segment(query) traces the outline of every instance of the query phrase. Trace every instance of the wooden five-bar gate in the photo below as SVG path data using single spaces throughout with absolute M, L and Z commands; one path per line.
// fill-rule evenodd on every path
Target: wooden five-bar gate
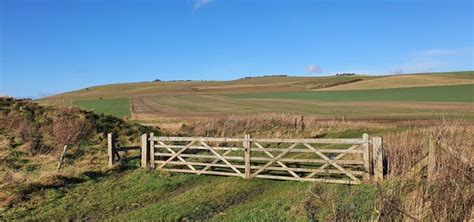
M 364 179 L 383 180 L 383 150 L 381 137 L 370 138 L 368 134 L 363 134 L 362 138 L 342 139 L 283 139 L 251 138 L 248 133 L 242 138 L 185 137 L 158 137 L 151 135 L 142 135 L 141 156 L 142 167 L 155 168 L 164 172 L 203 174 L 241 177 L 245 179 L 260 178 L 285 180 L 308 181 L 350 184 L 359 184 Z M 121 150 L 113 145 L 109 147 L 109 153 L 115 153 L 114 149 Z M 109 162 L 113 165 L 115 155 L 109 156 Z M 113 136 L 109 135 L 109 140 L 113 142 Z

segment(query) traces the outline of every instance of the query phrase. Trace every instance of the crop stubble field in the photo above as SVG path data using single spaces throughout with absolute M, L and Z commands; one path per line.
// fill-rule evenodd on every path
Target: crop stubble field
M 121 117 L 130 116 L 138 120 L 147 120 L 159 117 L 166 118 L 179 118 L 219 117 L 233 115 L 247 115 L 267 113 L 309 115 L 325 118 L 353 117 L 358 118 L 436 118 L 441 117 L 470 118 L 474 117 L 474 72 L 468 72 L 402 75 L 394 76 L 357 76 L 327 77 L 263 77 L 243 79 L 231 81 L 197 81 L 119 84 L 93 87 L 45 99 L 45 103 L 61 104 L 68 100 L 74 105 L 93 110 L 100 113 L 110 114 Z

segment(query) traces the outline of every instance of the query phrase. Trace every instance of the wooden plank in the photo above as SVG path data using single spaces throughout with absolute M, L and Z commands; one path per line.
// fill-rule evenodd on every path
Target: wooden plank
M 201 141 L 200 143 L 204 146 L 208 147 L 210 151 L 225 163 L 238 174 L 242 177 L 244 177 L 244 175 L 229 162 L 223 157 L 218 153 L 210 147 L 204 142 Z
M 313 172 L 320 173 L 341 174 L 345 174 L 338 170 L 331 170 L 315 168 L 314 169 L 310 168 L 294 168 L 288 167 L 289 168 L 278 167 L 271 167 L 271 166 L 266 168 L 267 170 L 278 171 L 286 171 L 286 173 L 288 169 L 295 172 Z M 205 166 L 209 168 L 212 167 L 228 168 L 230 169 L 227 164 L 206 163 L 200 162 L 192 162 L 188 161 L 184 163 L 180 161 L 172 161 L 167 164 L 168 165 L 183 165 L 190 164 L 196 166 Z M 348 170 L 351 174 L 360 176 L 364 174 L 364 172 L 362 171 L 352 171 Z M 245 165 L 236 165 L 234 164 L 233 166 L 239 169 L 245 169 Z M 251 169 L 255 169 L 257 170 L 263 168 L 262 166 L 251 166 Z M 155 161 L 155 162 L 160 164 L 166 162 L 164 161 Z M 167 169 L 171 169 L 169 168 L 164 168 Z
M 316 182 L 335 183 L 338 184 L 360 184 L 360 182 L 357 182 L 352 180 L 334 179 L 314 178 L 298 178 L 281 176 L 269 175 L 264 174 L 260 174 L 255 176 L 257 178 L 284 180 L 301 181 Z
M 201 173 L 209 169 L 212 165 L 209 165 L 207 166 L 198 172 L 198 175 L 203 174 Z M 219 158 L 215 158 L 211 163 L 211 164 L 215 164 L 221 160 Z M 231 152 L 231 150 L 229 150 L 225 151 L 222 155 L 222 156 L 226 156 L 227 154 Z
M 298 145 L 300 143 L 295 143 L 291 145 L 291 146 L 287 148 L 287 150 L 281 153 L 275 157 L 274 158 L 270 158 L 272 159 L 260 169 L 254 172 L 251 176 L 252 177 L 256 176 L 257 175 L 264 170 L 265 170 L 265 168 L 271 165 L 276 161 L 282 157 L 282 156 L 286 154 L 292 149 Z
M 361 154 L 364 152 L 361 150 L 349 150 L 349 148 L 347 149 L 326 149 L 322 148 L 324 149 L 316 149 L 320 152 L 323 153 L 346 153 Z M 289 152 L 293 153 L 313 153 L 313 151 L 306 149 L 294 149 Z M 263 148 L 267 151 L 274 152 L 282 152 L 286 149 L 278 148 Z M 251 151 L 261 151 L 261 150 L 254 148 L 252 148 Z M 354 145 L 357 146 L 359 145 Z
M 257 178 L 273 179 L 280 180 L 304 181 L 313 182 L 324 182 L 328 183 L 347 184 L 359 184 L 356 182 L 351 180 L 335 179 L 313 178 L 298 178 L 281 176 L 269 175 L 264 175 L 260 174 L 255 176 Z M 206 171 L 202 173 L 205 174 L 213 175 L 228 176 L 239 176 L 238 174 L 234 173 L 223 172 L 213 171 Z M 185 173 L 189 173 L 196 174 L 197 172 L 195 171 L 183 169 L 169 169 L 165 168 L 160 171 L 170 172 Z
M 434 180 L 433 179 L 436 168 L 436 145 L 435 145 L 432 137 L 429 138 L 428 149 L 428 164 L 427 175 L 428 181 Z
M 360 144 L 364 144 L 365 142 L 364 140 L 356 138 L 352 139 L 348 138 L 334 139 L 277 139 L 267 138 L 269 139 L 264 138 L 260 139 L 261 138 L 252 138 L 250 142 L 256 142 L 279 143 L 304 143 L 327 144 L 354 144 L 352 145 Z M 201 137 L 153 137 L 153 140 L 158 141 L 168 142 L 177 141 L 187 141 L 208 142 L 243 142 L 244 139 L 240 138 L 223 138 Z
M 374 137 L 373 140 L 373 172 L 374 180 L 377 181 L 382 181 L 383 179 L 383 153 L 382 138 L 380 137 Z
M 192 165 L 188 164 L 187 164 L 186 160 L 181 157 L 182 156 L 177 155 L 176 157 L 182 162 L 186 164 L 191 170 L 196 170 Z M 168 151 L 174 155 L 176 155 L 176 152 L 173 150 L 169 148 L 166 148 Z M 165 146 L 167 145 L 162 142 L 163 141 L 158 141 L 158 143 L 162 144 L 161 145 Z
M 225 151 L 229 150 L 234 151 L 245 151 L 245 148 L 243 147 L 221 147 L 209 146 L 211 147 L 215 150 L 219 150 L 219 151 L 223 150 Z M 179 149 L 184 147 L 184 145 L 169 145 L 165 146 L 161 145 L 155 145 L 156 148 L 166 148 L 166 147 L 174 149 Z M 205 147 L 203 146 L 192 146 L 187 149 L 205 150 L 209 150 Z
M 361 145 L 354 145 L 347 149 L 348 152 L 346 153 L 342 153 L 335 157 L 333 160 L 334 161 L 341 159 L 343 157 L 348 153 L 351 153 L 348 151 L 352 151 L 360 146 Z M 322 170 L 331 165 L 328 163 L 327 163 L 325 164 L 318 169 L 321 169 Z M 315 172 L 310 174 L 305 178 L 310 178 L 314 176 L 317 173 Z
M 305 159 L 285 158 L 278 159 L 284 163 L 286 162 L 290 162 L 311 163 L 320 163 L 324 164 L 328 162 L 323 159 Z M 364 162 L 360 160 L 336 160 L 332 162 L 334 162 L 338 164 L 347 165 L 363 165 Z M 180 154 L 180 156 L 185 157 L 203 158 L 210 159 L 215 159 L 216 157 L 212 155 L 189 154 L 188 154 Z M 251 160 L 254 161 L 268 161 L 272 160 L 271 158 L 261 157 L 252 157 Z M 226 156 L 226 159 L 231 160 L 237 160 L 244 161 L 244 157 L 234 156 Z M 168 153 L 156 153 L 156 155 L 167 156 L 172 156 L 172 154 Z
M 200 166 L 215 167 L 227 168 L 232 169 L 226 164 L 222 164 L 212 163 L 197 162 L 187 161 L 186 163 L 179 161 L 171 161 L 166 164 L 168 165 L 186 165 L 188 164 L 196 166 Z M 245 169 L 245 165 L 232 165 L 236 168 Z M 163 163 L 166 161 L 154 161 L 157 163 Z M 199 171 L 201 170 L 196 170 Z M 169 169 L 168 167 L 167 169 Z M 199 175 L 199 172 L 198 173 Z
M 298 143 L 319 144 L 352 144 L 354 145 L 359 144 L 363 144 L 364 142 L 363 140 L 359 139 L 308 139 L 266 139 L 255 138 L 251 139 L 252 142 L 269 143 Z
M 364 168 L 366 172 L 365 180 L 366 179 L 370 179 L 371 170 L 370 169 L 370 160 L 369 139 L 369 135 L 366 133 L 364 133 L 363 136 L 363 142 L 364 140 L 363 147 L 363 156 Z
M 318 155 L 329 163 L 337 169 L 338 169 L 345 174 L 350 178 L 356 182 L 356 183 L 360 183 L 361 182 L 358 178 L 351 174 L 343 168 L 327 157 L 323 154 L 319 152 L 313 147 L 310 145 L 306 143 L 304 143 L 305 146 L 312 150 Z
M 142 168 L 146 168 L 148 167 L 149 155 L 149 150 L 148 135 L 146 134 L 142 134 L 141 137 L 141 166 Z
M 205 171 L 200 173 L 205 174 L 213 175 L 230 176 L 239 176 L 240 178 L 240 175 L 235 173 L 222 172 L 214 171 Z M 182 169 L 172 169 L 164 168 L 160 170 L 163 171 L 170 172 L 187 173 L 197 174 L 199 172 L 197 171 Z
M 149 136 L 149 140 L 148 138 L 149 142 L 150 156 L 150 168 L 154 169 L 155 167 L 155 141 L 150 138 L 153 138 L 154 137 L 154 133 L 150 133 Z
M 289 169 L 288 168 L 285 164 L 280 161 L 277 161 L 278 164 L 289 172 L 292 176 L 296 178 L 300 178 L 300 176 L 296 174 L 296 173 Z M 257 142 L 254 142 L 254 143 L 258 148 L 259 149 L 262 151 L 271 158 L 274 158 L 274 155 L 264 149 L 262 145 Z
M 210 155 L 194 154 L 180 154 L 180 156 L 184 157 L 199 158 L 210 159 L 214 159 L 219 158 L 214 155 Z M 239 160 L 244 161 L 244 157 L 238 156 L 226 156 L 226 159 L 233 160 Z M 156 153 L 156 155 L 165 156 L 172 156 L 172 154 L 168 153 Z
M 170 142 L 187 141 L 206 142 L 243 142 L 243 139 L 241 138 L 222 138 L 204 137 L 153 137 L 153 140 L 157 141 Z
M 250 151 L 251 147 L 250 140 L 250 135 L 248 134 L 246 134 L 244 140 L 243 145 L 245 149 L 244 157 L 245 161 L 245 179 L 250 179 L 251 177 L 251 155 Z
M 356 150 L 346 151 L 349 149 L 326 149 L 322 148 L 324 149 L 319 149 L 317 150 L 323 153 L 348 153 L 361 154 L 364 152 L 361 150 Z M 224 150 L 241 151 L 245 151 L 245 147 L 221 147 L 209 146 L 211 147 L 215 150 Z M 312 153 L 312 151 L 307 149 L 294 149 L 289 152 L 294 153 Z M 263 148 L 267 151 L 274 152 L 282 152 L 286 149 L 280 148 Z M 192 146 L 187 149 L 207 150 L 207 148 L 202 146 Z M 184 147 L 184 145 L 168 145 L 167 147 L 175 149 L 178 149 Z M 251 148 L 251 151 L 257 152 L 262 150 L 255 148 Z M 166 148 L 164 147 L 166 146 L 159 145 L 155 145 L 156 148 Z
M 108 133 L 108 163 L 109 167 L 112 167 L 114 165 L 115 161 L 115 138 L 113 133 Z
M 68 146 L 66 144 L 63 148 L 63 151 L 58 162 L 57 169 L 58 172 L 62 167 L 64 159 L 67 149 Z
M 175 158 L 183 152 L 190 146 L 195 143 L 195 141 L 191 141 L 191 142 L 187 144 L 187 145 L 177 152 L 173 154 L 172 155 L 172 156 L 165 161 L 166 162 L 162 164 L 157 168 L 161 169 L 169 162 Z

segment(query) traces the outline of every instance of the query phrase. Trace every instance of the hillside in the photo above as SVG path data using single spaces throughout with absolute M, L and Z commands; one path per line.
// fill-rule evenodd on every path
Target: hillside
M 152 82 L 130 83 L 117 84 L 89 87 L 84 89 L 52 96 L 45 98 L 39 101 L 53 103 L 61 103 L 65 101 L 71 101 L 92 99 L 127 98 L 160 95 L 177 95 L 200 94 L 229 94 L 267 92 L 285 92 L 314 90 L 339 90 L 378 89 L 408 87 L 437 86 L 449 85 L 474 84 L 474 71 L 467 71 L 465 72 L 434 73 L 397 75 L 393 76 L 367 76 L 363 75 L 347 76 L 313 77 L 261 77 L 247 78 L 229 81 L 189 81 L 167 82 Z
M 369 76 L 345 76 L 343 77 L 259 77 L 249 78 L 227 81 L 189 81 L 167 82 L 152 82 L 130 83 L 116 84 L 91 87 L 76 91 L 61 94 L 45 98 L 41 100 L 42 102 L 55 103 L 63 103 L 69 101 L 91 99 L 126 98 L 159 95 L 207 94 L 241 93 L 252 92 L 296 91 L 303 91 L 309 89 L 323 88 L 334 85 L 374 78 Z
M 470 84 L 474 84 L 474 71 L 468 71 L 466 72 L 445 73 L 427 74 L 397 75 L 378 78 L 341 85 L 319 89 L 317 91 L 332 91 L 351 90 L 374 89 L 404 88 L 415 87 L 440 86 L 453 85 Z
M 248 78 L 230 81 L 150 82 L 108 85 L 94 87 L 58 95 L 39 100 L 40 103 L 57 105 L 76 106 L 119 117 L 127 116 L 142 121 L 164 122 L 163 118 L 172 118 L 180 122 L 184 118 L 194 118 L 236 115 L 253 115 L 262 113 L 275 114 L 295 114 L 314 115 L 324 118 L 339 118 L 343 117 L 366 118 L 435 118 L 444 117 L 453 118 L 461 116 L 468 118 L 474 117 L 474 77 L 474 71 L 462 72 L 400 75 L 394 76 L 364 76 L 300 77 L 262 77 Z

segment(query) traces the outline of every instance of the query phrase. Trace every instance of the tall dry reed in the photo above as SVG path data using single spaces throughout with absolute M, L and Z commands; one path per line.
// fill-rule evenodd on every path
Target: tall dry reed
M 407 189 L 407 193 L 401 194 L 408 197 L 405 207 L 410 212 L 420 218 L 431 218 L 440 221 L 461 221 L 466 220 L 470 217 L 471 211 L 474 201 L 474 196 L 472 188 L 473 180 L 473 173 L 474 126 L 468 122 L 460 121 L 451 121 L 441 120 L 433 123 L 431 127 L 406 131 L 385 136 L 384 139 L 384 148 L 389 164 L 388 175 L 389 179 L 396 180 L 410 180 L 412 183 L 405 182 L 405 184 L 412 184 L 411 189 Z M 434 173 L 428 181 L 426 168 L 417 175 L 413 173 L 415 165 L 425 158 L 428 152 L 428 139 L 431 138 L 436 148 L 435 156 L 436 158 L 436 164 Z

